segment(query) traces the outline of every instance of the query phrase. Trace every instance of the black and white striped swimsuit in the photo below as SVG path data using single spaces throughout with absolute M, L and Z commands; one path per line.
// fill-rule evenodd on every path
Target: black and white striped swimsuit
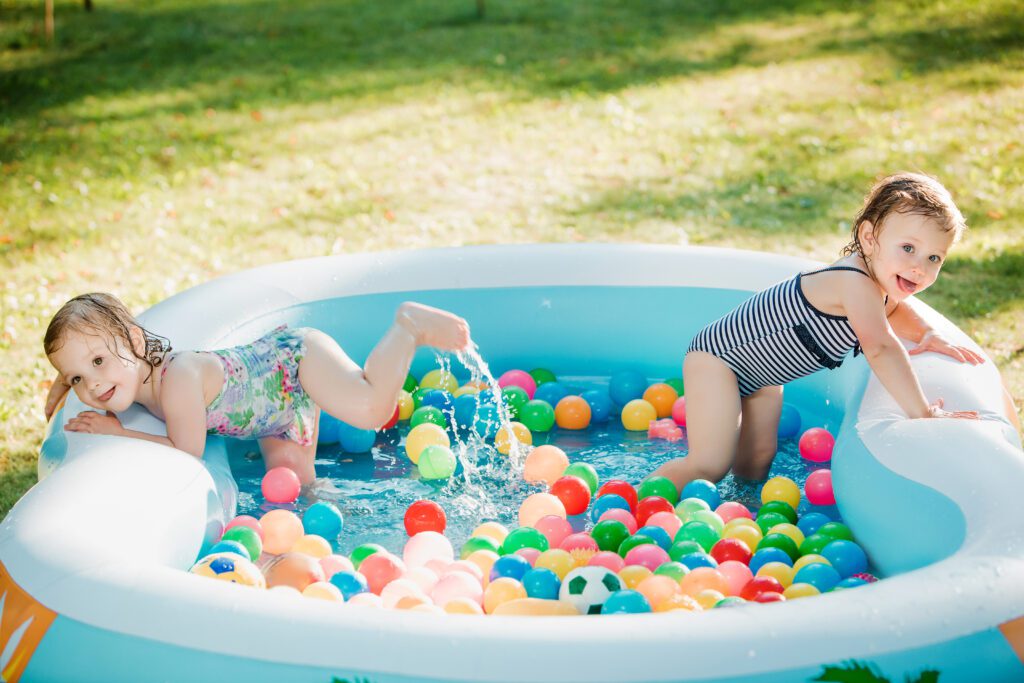
M 822 312 L 808 301 L 801 287 L 801 278 L 827 271 L 845 270 L 857 272 L 870 277 L 864 270 L 845 266 L 832 266 L 808 273 L 801 273 L 756 294 L 734 310 L 701 330 L 692 341 L 687 351 L 705 351 L 723 360 L 736 374 L 741 396 L 746 396 L 766 386 L 781 385 L 821 370 L 838 368 L 851 348 L 855 356 L 860 353 L 859 343 L 847 318 Z

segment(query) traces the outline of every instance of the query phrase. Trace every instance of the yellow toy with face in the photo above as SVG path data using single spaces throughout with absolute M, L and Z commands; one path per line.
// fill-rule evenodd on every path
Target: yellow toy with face
M 225 552 L 208 555 L 199 560 L 190 570 L 191 573 L 202 576 L 258 588 L 266 588 L 266 582 L 263 575 L 254 563 L 234 553 Z

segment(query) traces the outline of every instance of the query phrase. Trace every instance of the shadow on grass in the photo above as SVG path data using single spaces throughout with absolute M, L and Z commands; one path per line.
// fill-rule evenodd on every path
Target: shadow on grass
M 959 256 L 954 253 L 945 265 L 941 276 L 929 292 L 930 303 L 956 321 L 985 316 L 999 311 L 1024 308 L 1024 293 L 1021 286 L 1021 278 L 1024 273 L 1024 241 L 996 252 L 973 258 Z
M 16 453 L 11 455 L 11 461 L 23 463 L 0 472 L 0 519 L 6 516 L 9 511 L 18 500 L 37 480 L 37 475 L 34 455 Z

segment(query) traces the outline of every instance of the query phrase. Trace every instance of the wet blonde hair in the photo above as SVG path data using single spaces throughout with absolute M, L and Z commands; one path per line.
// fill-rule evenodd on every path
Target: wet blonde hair
M 71 299 L 61 307 L 51 320 L 44 336 L 44 353 L 49 356 L 61 348 L 68 333 L 73 331 L 88 333 L 97 331 L 108 334 L 115 339 L 120 339 L 136 359 L 143 361 L 150 366 L 150 378 L 153 369 L 161 365 L 171 347 L 168 339 L 152 333 L 140 325 L 120 300 L 107 293 L 87 293 Z M 132 327 L 140 329 L 144 340 L 144 347 L 141 353 L 136 350 L 131 338 Z

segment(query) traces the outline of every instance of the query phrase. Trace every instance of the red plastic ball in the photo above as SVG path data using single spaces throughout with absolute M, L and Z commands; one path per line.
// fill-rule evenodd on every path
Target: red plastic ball
M 273 503 L 291 503 L 296 501 L 302 488 L 298 475 L 288 467 L 280 466 L 268 470 L 261 481 L 261 490 L 266 501 Z
M 832 474 L 831 470 L 823 469 L 812 472 L 807 478 L 804 489 L 805 496 L 812 505 L 828 506 L 836 504 L 832 481 Z
M 715 559 L 719 564 L 731 560 L 740 562 L 744 564 L 749 564 L 752 554 L 746 543 L 739 539 L 735 538 L 723 538 L 715 543 L 710 552 L 711 557 Z
M 381 430 L 387 430 L 392 428 L 396 426 L 399 420 L 400 410 L 398 404 L 396 404 L 394 412 L 391 418 L 381 428 Z
M 768 592 L 783 593 L 784 589 L 780 582 L 776 579 L 770 576 L 756 576 L 744 586 L 740 593 L 740 597 L 746 600 L 755 600 L 758 595 Z
M 664 498 L 657 496 L 649 496 L 638 502 L 636 513 L 636 521 L 641 527 L 645 525 L 649 517 L 658 512 L 674 512 L 674 508 L 672 504 Z
M 386 552 L 377 552 L 364 559 L 357 570 L 366 578 L 369 589 L 373 593 L 379 595 L 385 586 L 393 580 L 402 576 L 406 569 L 404 562 L 400 559 Z
M 410 505 L 407 509 L 404 516 L 404 523 L 407 533 L 411 536 L 424 531 L 433 531 L 439 533 L 443 533 L 446 527 L 446 515 L 443 509 L 438 503 L 427 500 L 419 500 Z
M 600 486 L 596 495 L 598 497 L 607 494 L 615 494 L 621 496 L 629 504 L 631 513 L 635 514 L 639 501 L 636 489 L 626 481 L 613 479 L 607 481 Z
M 765 591 L 760 593 L 759 593 L 753 597 L 753 601 L 760 603 L 785 602 L 786 598 L 782 593 L 774 591 Z
M 823 463 L 831 460 L 834 443 L 834 437 L 826 430 L 822 428 L 810 428 L 801 435 L 798 444 L 799 451 L 802 457 L 812 462 Z
M 567 515 L 577 515 L 583 513 L 589 505 L 591 496 L 588 484 L 578 477 L 570 475 L 561 477 L 550 486 L 550 493 L 557 497 L 563 504 Z

